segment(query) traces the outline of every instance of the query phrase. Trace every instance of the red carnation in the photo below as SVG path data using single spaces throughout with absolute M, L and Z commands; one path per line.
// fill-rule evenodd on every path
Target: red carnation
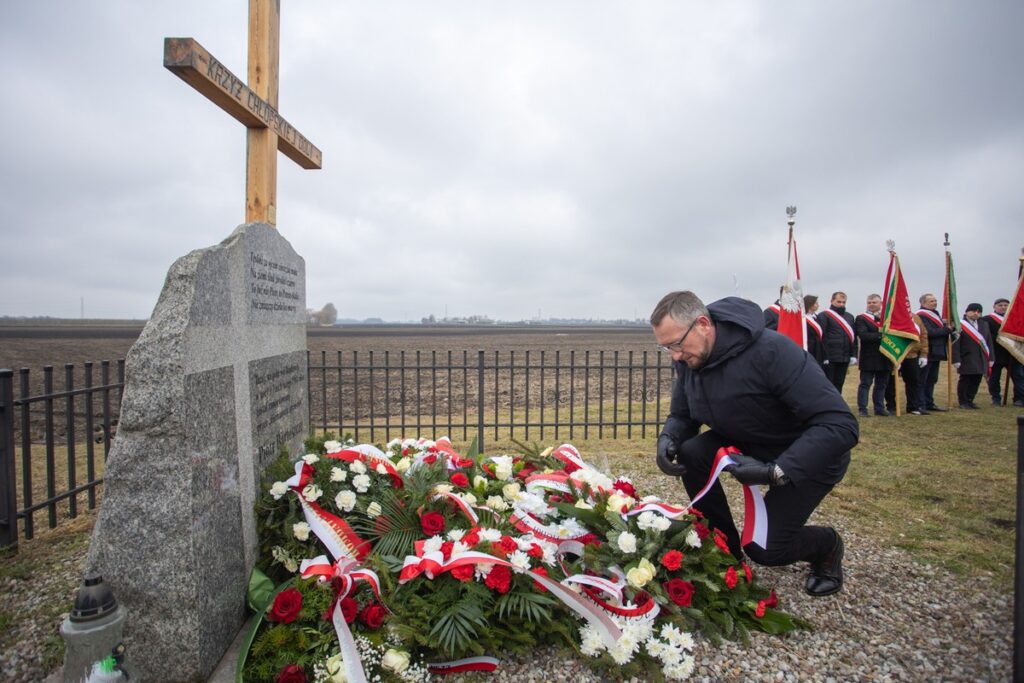
M 360 615 L 360 621 L 372 630 L 377 630 L 382 624 L 386 616 L 386 610 L 380 603 L 373 603 L 364 608 Z
M 450 571 L 451 576 L 460 582 L 468 582 L 472 580 L 474 575 L 474 566 L 471 564 L 466 564 L 455 568 Z
M 454 541 L 444 541 L 441 545 L 440 549 L 443 555 L 444 560 L 447 561 L 451 558 L 452 552 L 454 548 Z
M 500 540 L 500 545 L 502 549 L 505 553 L 510 554 L 518 550 L 518 544 L 515 540 L 508 536 L 502 536 Z
M 485 580 L 486 586 L 502 594 L 507 593 L 510 588 L 512 575 L 510 570 L 506 567 L 501 565 L 493 565 Z
M 422 462 L 429 465 L 435 463 L 437 459 L 437 454 L 431 454 L 423 457 Z
M 537 559 L 542 558 L 544 554 L 543 549 L 536 543 L 532 544 L 527 552 L 527 555 L 533 558 Z
M 738 582 L 738 576 L 735 567 L 729 567 L 725 574 L 724 580 L 726 584 L 729 589 L 734 589 Z
M 744 571 L 746 580 L 748 583 L 752 583 L 753 577 L 752 571 L 748 565 L 743 561 L 742 566 Z
M 711 533 L 707 526 L 699 522 L 695 522 L 693 526 L 698 535 L 699 539 L 703 541 L 707 539 Z
M 445 519 L 439 512 L 426 512 L 421 517 L 421 527 L 424 533 L 428 536 L 433 536 L 439 534 L 445 530 Z
M 348 624 L 354 623 L 358 610 L 358 604 L 355 599 L 347 597 L 340 600 L 340 606 L 344 620 Z
M 622 479 L 617 479 L 613 484 L 613 489 L 617 490 L 626 495 L 632 498 L 637 498 L 636 490 L 632 483 Z
M 731 554 L 728 544 L 722 536 L 715 534 L 714 539 L 713 539 L 715 543 L 722 552 L 727 554 Z
M 694 591 L 694 587 L 692 583 L 676 578 L 664 582 L 663 587 L 671 600 L 677 605 L 688 608 L 691 604 Z
M 684 557 L 682 553 L 678 550 L 670 550 L 663 555 L 660 562 L 664 567 L 670 571 L 675 571 L 680 568 Z
M 461 538 L 462 543 L 471 548 L 480 542 L 479 531 L 475 529 L 464 535 L 462 539 Z
M 538 567 L 531 569 L 532 573 L 545 577 L 549 576 L 547 569 L 544 567 Z M 539 582 L 534 580 L 533 584 L 536 589 L 542 592 L 547 592 L 548 589 Z
M 765 600 L 760 600 L 758 603 L 754 613 L 755 617 L 762 618 L 765 614 L 767 603 Z
M 296 588 L 289 588 L 282 591 L 275 596 L 272 606 L 267 617 L 269 621 L 288 623 L 292 622 L 297 618 L 302 606 L 302 594 Z
M 275 679 L 275 683 L 306 683 L 306 676 L 303 667 L 299 665 L 288 665 L 281 670 Z
M 455 462 L 458 467 L 464 468 L 471 467 L 474 463 L 474 461 L 470 459 L 460 458 L 456 458 Z
M 462 488 L 466 488 L 469 484 L 469 480 L 466 474 L 459 472 L 455 472 L 450 478 L 451 483 L 456 486 Z

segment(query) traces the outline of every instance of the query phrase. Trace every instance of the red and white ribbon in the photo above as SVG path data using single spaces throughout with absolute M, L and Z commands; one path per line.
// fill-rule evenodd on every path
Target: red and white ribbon
M 549 455 L 561 461 L 568 466 L 572 466 L 573 469 L 566 469 L 567 473 L 575 469 L 591 469 L 583 460 L 578 450 L 572 444 L 563 444 L 552 451 Z
M 497 668 L 500 661 L 496 658 L 487 656 L 477 656 L 446 662 L 429 663 L 426 665 L 429 672 L 437 675 L 446 675 L 474 671 L 494 672 Z
M 763 496 L 758 488 L 752 485 L 743 485 L 744 493 L 744 525 L 741 541 L 742 546 L 754 541 L 767 551 L 768 518 Z M 710 475 L 706 484 L 691 500 L 691 508 L 711 489 L 726 466 L 737 464 L 729 455 L 741 452 L 733 446 L 720 448 L 717 452 Z
M 932 310 L 922 308 L 915 313 L 918 315 L 929 320 L 938 327 L 944 327 L 945 324 L 940 316 Z
M 855 333 L 847 320 L 837 312 L 827 308 L 824 312 L 826 314 L 840 325 L 849 339 L 851 344 L 854 343 L 855 337 Z
M 657 513 L 669 519 L 677 519 L 689 513 L 689 508 L 685 507 L 680 507 L 658 502 L 652 502 L 643 504 L 633 508 L 624 514 L 622 518 L 626 518 L 641 514 L 648 511 Z
M 987 375 L 991 375 L 991 368 L 989 364 L 990 352 L 989 348 L 981 332 L 976 328 L 974 323 L 965 318 L 961 320 L 961 330 L 979 346 L 983 354 Z
M 351 632 L 345 619 L 340 606 L 340 601 L 336 601 L 332 615 L 332 621 L 338 640 L 344 668 L 346 673 L 346 680 L 352 683 L 366 683 L 367 679 L 361 663 L 360 657 Z
M 381 601 L 379 576 L 373 571 L 363 568 L 356 562 L 348 558 L 342 558 L 332 564 L 325 555 L 320 555 L 315 558 L 303 560 L 299 569 L 301 577 L 306 579 L 316 576 L 326 579 L 339 578 L 342 584 L 338 595 L 345 596 L 353 589 L 357 581 L 364 581 L 369 585 L 377 599 Z
M 471 521 L 474 526 L 479 524 L 479 518 L 470 505 L 458 495 L 452 492 L 439 492 L 434 494 L 433 500 L 447 500 L 451 502 Z
M 370 544 L 362 539 L 344 520 L 325 510 L 317 503 L 307 501 L 302 494 L 303 489 L 312 477 L 312 467 L 300 460 L 295 463 L 296 474 L 285 482 L 296 495 L 301 505 L 306 522 L 314 534 L 324 545 L 334 558 L 348 557 L 360 561 L 369 553 Z
M 383 465 L 395 488 L 403 488 L 404 482 L 401 475 L 384 453 L 374 446 L 367 444 L 363 444 L 327 454 L 323 457 L 342 460 L 351 463 L 357 461 L 367 463 L 370 468 L 376 470 L 377 465 Z
M 571 486 L 567 483 L 569 480 L 569 475 L 564 472 L 554 472 L 531 475 L 526 480 L 526 491 L 533 492 L 539 489 L 552 490 L 567 493 L 571 493 Z
M 585 537 L 589 532 L 584 529 L 575 534 L 558 535 L 558 525 L 547 525 L 525 511 L 517 510 L 509 518 L 510 523 L 518 530 L 524 533 L 530 533 L 543 540 L 560 545 L 567 542 L 576 541 Z

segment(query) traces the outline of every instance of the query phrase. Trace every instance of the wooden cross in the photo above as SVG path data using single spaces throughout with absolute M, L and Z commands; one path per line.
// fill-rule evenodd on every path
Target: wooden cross
M 276 226 L 276 207 L 277 149 L 306 169 L 321 169 L 322 152 L 278 114 L 278 81 L 280 0 L 249 0 L 248 65 L 248 87 L 192 38 L 165 38 L 163 65 L 246 126 L 247 132 L 246 222 L 262 222 Z

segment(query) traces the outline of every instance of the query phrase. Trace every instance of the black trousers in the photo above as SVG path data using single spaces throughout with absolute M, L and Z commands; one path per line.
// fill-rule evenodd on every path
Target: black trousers
M 906 412 L 917 410 L 926 410 L 927 406 L 922 400 L 921 395 L 922 376 L 927 372 L 928 367 L 920 368 L 918 364 L 918 358 L 906 358 L 902 361 L 899 372 L 904 382 L 906 397 Z
M 831 361 L 826 365 L 822 366 L 826 376 L 841 394 L 849 366 L 849 362 L 839 362 Z
M 822 558 L 831 551 L 835 543 L 835 534 L 828 527 L 804 526 L 810 515 L 834 486 L 808 481 L 797 487 L 792 484 L 771 487 L 765 498 L 768 530 L 765 549 L 752 542 L 742 548 L 751 559 L 759 564 L 769 566 L 787 565 L 799 561 L 811 561 Z M 703 488 L 711 471 L 715 455 L 721 447 L 731 445 L 715 432 L 709 430 L 683 443 L 680 450 L 681 461 L 687 468 L 682 482 L 691 498 Z M 740 536 L 735 525 L 724 491 L 717 481 L 706 495 L 694 507 L 704 514 L 712 528 L 718 528 L 725 534 L 730 548 L 736 558 L 740 557 Z
M 976 395 L 982 380 L 982 374 L 961 374 L 957 386 L 958 402 L 962 405 L 966 405 L 973 404 Z
M 923 407 L 930 410 L 936 406 L 934 399 L 934 389 L 938 381 L 940 365 L 943 361 L 929 359 L 928 363 L 919 375 L 919 388 L 919 404 L 923 404 Z
M 885 395 L 891 372 L 884 370 L 865 370 L 861 367 L 860 374 L 860 380 L 857 391 L 857 400 L 858 410 L 867 410 L 869 390 L 874 383 L 874 388 L 871 394 L 873 405 L 876 412 L 882 412 L 885 408 Z
M 1019 402 L 1024 401 L 1024 365 L 1011 358 L 1009 366 L 997 363 L 992 367 L 992 371 L 988 381 L 988 387 L 990 395 L 994 402 L 999 401 L 1001 404 L 1002 392 L 1001 381 L 1003 368 L 1007 368 L 1008 372 L 1012 381 L 1012 395 L 1010 399 L 1013 402 Z

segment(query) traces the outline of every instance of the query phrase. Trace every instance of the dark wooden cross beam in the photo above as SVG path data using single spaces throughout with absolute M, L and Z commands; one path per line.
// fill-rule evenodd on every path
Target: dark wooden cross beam
M 246 222 L 262 222 L 276 226 L 276 207 L 277 149 L 306 169 L 321 169 L 322 152 L 278 113 L 278 81 L 280 0 L 249 0 L 248 70 L 248 85 L 236 76 L 192 38 L 165 38 L 163 65 L 247 127 Z

